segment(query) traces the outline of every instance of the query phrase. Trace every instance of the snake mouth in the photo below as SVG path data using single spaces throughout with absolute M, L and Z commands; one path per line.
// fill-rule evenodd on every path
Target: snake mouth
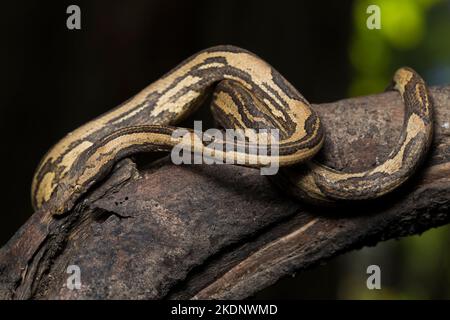
M 45 205 L 50 212 L 54 215 L 60 216 L 70 211 L 73 207 L 78 198 L 80 197 L 82 189 L 79 185 L 72 186 L 68 186 L 64 184 L 58 186 L 55 192 L 54 197 Z

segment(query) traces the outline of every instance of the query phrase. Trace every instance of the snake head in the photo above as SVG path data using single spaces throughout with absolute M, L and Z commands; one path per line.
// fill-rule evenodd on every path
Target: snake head
M 49 210 L 52 214 L 57 216 L 62 215 L 67 212 L 71 210 L 78 199 L 82 193 L 82 187 L 76 184 L 74 185 L 68 185 L 61 183 L 56 189 L 54 195 L 50 201 L 45 205 L 47 210 Z

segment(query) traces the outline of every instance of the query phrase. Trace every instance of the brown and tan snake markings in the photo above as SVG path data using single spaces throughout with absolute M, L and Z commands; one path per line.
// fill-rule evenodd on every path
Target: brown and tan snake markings
M 411 176 L 425 155 L 430 144 L 432 133 L 432 108 L 424 81 L 413 70 L 406 68 L 399 69 L 394 76 L 395 89 L 401 94 L 405 104 L 405 119 L 399 143 L 385 162 L 367 171 L 354 173 L 339 172 L 310 160 L 321 148 L 323 141 L 323 132 L 320 120 L 304 97 L 277 71 L 257 56 L 243 49 L 231 46 L 218 46 L 200 52 L 186 60 L 155 82 L 124 103 L 70 133 L 56 144 L 44 157 L 37 169 L 32 184 L 32 202 L 35 209 L 44 207 L 54 214 L 61 214 L 70 210 L 81 196 L 107 175 L 117 161 L 134 153 L 158 150 L 167 151 L 183 141 L 172 137 L 176 125 L 195 111 L 210 92 L 214 92 L 211 108 L 214 118 L 221 127 L 235 129 L 278 129 L 280 139 L 277 161 L 283 168 L 276 178 L 282 189 L 303 199 L 327 201 L 375 198 L 393 190 Z M 249 159 L 249 154 L 240 154 L 239 147 L 216 155 L 222 159 Z M 243 165 L 260 167 L 264 163 L 244 160 Z M 202 152 L 208 147 L 202 144 L 198 147 L 192 148 L 192 152 Z

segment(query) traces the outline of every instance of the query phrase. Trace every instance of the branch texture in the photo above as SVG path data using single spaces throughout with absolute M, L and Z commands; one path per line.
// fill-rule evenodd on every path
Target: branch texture
M 149 299 L 167 298 L 230 299 L 245 298 L 272 284 L 282 277 L 315 265 L 349 250 L 375 244 L 380 241 L 418 233 L 450 222 L 450 86 L 431 88 L 435 109 L 435 136 L 430 155 L 414 177 L 398 190 L 376 201 L 358 203 L 349 207 L 313 207 L 293 200 L 269 182 L 258 170 L 234 166 L 172 165 L 166 158 L 138 169 L 133 161 L 127 159 L 119 163 L 109 178 L 92 192 L 68 215 L 54 220 L 48 212 L 36 211 L 29 220 L 0 251 L 0 298 L 15 299 L 41 298 L 46 299 L 108 299 L 112 298 Z M 326 132 L 326 143 L 317 160 L 340 170 L 347 171 L 362 170 L 382 162 L 397 142 L 403 118 L 403 105 L 397 92 L 388 92 L 371 96 L 355 98 L 314 106 L 323 121 Z M 80 266 L 82 287 L 79 291 L 66 288 L 68 264 Z

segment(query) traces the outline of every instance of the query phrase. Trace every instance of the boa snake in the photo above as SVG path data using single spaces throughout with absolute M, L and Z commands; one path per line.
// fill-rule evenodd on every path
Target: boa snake
M 302 199 L 324 202 L 376 198 L 392 190 L 404 182 L 412 174 L 424 157 L 429 147 L 432 135 L 432 108 L 425 83 L 417 73 L 408 68 L 400 68 L 393 77 L 394 87 L 401 95 L 405 105 L 404 123 L 398 144 L 383 163 L 367 171 L 352 173 L 339 172 L 310 160 L 321 148 L 323 141 L 323 130 L 319 118 L 302 95 L 272 67 L 255 55 L 245 50 L 231 46 L 218 46 L 200 52 L 186 60 L 158 80 L 124 103 L 70 133 L 56 144 L 43 158 L 36 171 L 32 185 L 32 202 L 35 209 L 44 207 L 54 214 L 61 214 L 71 210 L 79 198 L 95 184 L 105 178 L 117 161 L 134 153 L 161 150 L 168 151 L 181 141 L 171 137 L 177 124 L 195 111 L 209 93 L 214 90 L 211 106 L 215 120 L 224 128 L 275 128 L 280 131 L 279 152 L 277 160 L 282 169 L 276 177 L 277 182 L 287 191 Z M 236 150 L 219 154 L 222 159 L 245 157 L 244 165 L 251 165 L 247 158 Z M 203 143 L 195 152 L 200 152 L 207 147 Z M 250 166 L 262 166 L 261 161 Z M 302 162 L 306 163 L 300 166 L 290 166 Z

